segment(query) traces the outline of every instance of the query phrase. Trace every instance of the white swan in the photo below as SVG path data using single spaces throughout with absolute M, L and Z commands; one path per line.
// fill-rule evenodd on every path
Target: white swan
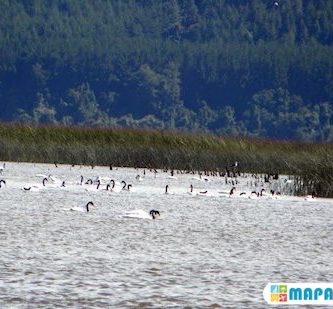
M 25 192 L 40 192 L 38 191 L 46 189 L 46 182 L 48 182 L 48 178 L 47 177 L 43 178 L 42 183 L 43 184 L 38 184 L 32 185 L 28 187 L 24 187 L 21 189 Z
M 49 175 L 48 179 L 52 181 L 52 183 L 57 184 L 55 185 L 60 185 L 64 182 L 58 178 L 51 175 Z
M 175 194 L 168 191 L 169 185 L 166 185 L 165 190 L 165 194 L 172 195 L 173 195 Z
M 232 188 L 229 193 L 229 197 L 233 196 L 236 189 L 236 187 L 232 187 Z
M 91 192 L 95 192 L 99 191 L 100 184 L 100 180 L 97 181 L 97 185 L 96 187 L 92 186 L 90 187 L 86 187 L 85 190 Z
M 212 181 L 208 178 L 206 177 L 202 177 L 200 174 L 200 177 L 192 177 L 191 179 L 203 182 L 209 182 Z
M 206 189 L 205 191 L 201 191 L 196 193 L 197 196 L 208 196 L 207 192 L 208 194 L 208 192 Z
M 311 192 L 313 193 L 310 195 L 305 196 L 304 199 L 304 200 L 308 201 L 312 201 L 316 200 L 316 196 L 315 192 Z
M 258 199 L 259 195 L 260 194 L 255 191 L 252 191 L 250 195 L 247 197 L 250 199 Z
M 122 216 L 125 218 L 129 218 L 144 219 L 148 219 L 152 220 L 161 218 L 160 217 L 160 214 L 158 210 L 151 209 L 149 213 L 148 213 L 145 211 L 140 209 L 136 209 L 125 213 L 126 214 Z
M 138 174 L 139 175 L 136 175 L 135 179 L 140 182 L 144 180 L 144 175 L 142 178 L 142 176 Z
M 71 211 L 87 212 L 89 212 L 90 211 L 89 206 L 93 206 L 96 207 L 92 201 L 88 202 L 84 207 L 80 206 L 75 206 L 69 209 Z
M 194 189 L 192 184 L 191 184 L 188 192 L 187 193 L 191 195 L 196 195 L 196 194 L 193 189 Z
M 120 183 L 123 185 L 122 188 L 123 191 L 131 191 L 131 189 L 132 185 L 130 184 L 127 185 L 125 181 L 124 180 Z
M 123 189 L 119 186 L 121 184 L 117 181 L 116 183 L 112 178 L 110 181 L 111 188 L 110 191 L 115 192 L 119 192 Z
M 2 188 L 2 184 L 6 185 L 6 181 L 2 179 L 0 181 L 0 190 Z

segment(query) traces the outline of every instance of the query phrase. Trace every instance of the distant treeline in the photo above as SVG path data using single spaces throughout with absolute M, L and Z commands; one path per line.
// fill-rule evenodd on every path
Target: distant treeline
M 177 129 L 195 132 L 211 132 L 236 136 L 266 137 L 318 141 L 333 141 L 333 0 L 218 0 L 214 1 L 180 0 L 0 0 L 0 120 L 33 124 L 82 125 L 105 127 Z
M 18 125 L 1 125 L 0 127 L 0 161 L 59 163 L 78 165 L 91 165 L 120 166 L 157 169 L 177 169 L 191 172 L 208 171 L 222 175 L 235 171 L 232 167 L 237 160 L 238 164 L 236 171 L 240 173 L 244 172 L 271 175 L 287 174 L 295 176 L 298 180 L 296 191 L 300 194 L 307 194 L 315 191 L 319 196 L 328 197 L 333 197 L 333 144 L 313 144 L 252 139 L 234 138 L 227 138 L 204 134 L 198 135 L 173 132 L 169 131 L 121 129 L 101 129 L 70 127 L 30 127 Z

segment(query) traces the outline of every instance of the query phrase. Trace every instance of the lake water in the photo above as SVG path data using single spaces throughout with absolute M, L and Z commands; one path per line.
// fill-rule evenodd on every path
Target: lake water
M 141 182 L 134 177 L 139 174 L 143 177 L 143 169 L 120 168 L 111 170 L 107 167 L 75 167 L 40 164 L 12 163 L 8 162 L 0 178 L 7 182 L 0 190 L 0 308 L 73 307 L 99 308 L 104 307 L 210 307 L 267 307 L 261 292 L 268 282 L 333 282 L 332 256 L 333 248 L 333 200 L 318 199 L 308 200 L 301 198 L 281 196 L 278 200 L 267 197 L 249 199 L 247 195 L 239 196 L 241 190 L 251 191 L 253 187 L 248 187 L 249 179 L 240 179 L 233 198 L 221 192 L 229 192 L 232 186 L 220 177 L 210 177 L 210 182 L 200 181 L 197 175 L 175 174 L 175 179 L 160 171 L 156 174 L 147 170 Z M 105 184 L 110 178 L 132 184 L 131 191 L 110 192 L 105 190 Z M 149 212 L 152 208 L 160 211 L 161 216 L 159 220 L 125 217 L 126 213 L 133 210 Z M 97 185 L 79 185 L 81 174 L 85 179 L 100 177 L 102 184 L 97 192 L 89 191 Z M 52 175 L 44 188 L 27 191 L 21 189 L 36 185 L 41 186 L 43 176 L 38 174 Z M 84 206 L 91 200 L 97 207 L 91 207 L 89 212 L 69 211 L 73 207 Z M 190 184 L 194 184 L 194 192 L 208 191 L 203 195 L 188 194 Z M 164 194 L 167 183 L 172 194 Z M 60 180 L 65 180 L 66 187 L 62 188 Z M 122 188 L 117 182 L 115 188 Z

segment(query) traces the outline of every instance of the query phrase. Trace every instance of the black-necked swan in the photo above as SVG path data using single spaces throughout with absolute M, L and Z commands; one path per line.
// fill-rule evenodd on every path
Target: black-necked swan
M 229 196 L 231 197 L 233 195 L 235 190 L 236 190 L 236 187 L 232 187 L 232 189 L 230 191 Z
M 43 187 L 47 186 L 45 184 L 47 181 L 48 183 L 48 178 L 44 178 L 42 182 L 43 183 Z
M 92 192 L 90 191 L 94 192 L 99 190 L 100 184 L 100 180 L 97 181 L 97 186 L 95 187 L 86 187 L 85 190 L 87 191 L 89 191 Z
M 171 193 L 168 191 L 169 185 L 166 185 L 165 190 L 165 194 L 173 195 L 175 193 Z
M 308 201 L 312 201 L 315 200 L 316 196 L 316 193 L 314 191 L 310 194 L 312 195 L 307 195 L 304 199 Z
M 47 188 L 46 186 L 46 182 L 48 182 L 48 178 L 46 177 L 44 177 L 42 181 L 42 185 L 38 184 L 27 187 L 23 187 L 23 189 L 24 191 L 37 192 L 41 190 L 41 189 L 45 189 Z
M 149 213 L 152 217 L 152 219 L 155 219 L 157 216 L 160 217 L 160 212 L 157 210 L 153 210 L 155 209 L 152 210 L 151 209 Z
M 133 185 L 129 184 L 126 186 L 126 182 L 124 181 L 122 181 L 123 185 L 122 190 L 126 191 L 130 191 L 132 186 Z
M 123 184 L 122 190 L 126 190 L 126 183 L 123 179 L 121 182 L 121 184 Z
M 122 185 L 123 183 L 122 190 L 129 191 L 131 190 L 129 189 L 133 186 L 130 184 L 127 185 L 125 181 L 124 180 L 122 181 L 121 182 Z
M 115 180 L 111 179 L 110 181 L 111 187 L 111 191 L 114 192 L 120 192 L 121 188 L 118 186 L 116 186 L 116 184 Z M 119 183 L 118 181 L 117 184 Z
M 195 195 L 195 193 L 193 189 L 194 189 L 193 185 L 191 183 L 190 187 L 190 191 L 188 191 L 188 194 L 193 195 Z
M 149 213 L 141 209 L 136 209 L 126 212 L 123 216 L 124 218 L 143 219 L 148 219 L 152 220 L 160 218 L 160 214 L 158 210 L 151 209 Z
M 85 183 L 85 184 L 89 184 L 92 185 L 93 183 L 93 181 L 90 177 Z M 81 177 L 82 177 L 82 176 L 81 175 Z
M 82 206 L 74 207 L 70 208 L 71 211 L 89 212 L 90 210 L 89 211 L 89 206 L 93 206 L 96 207 L 92 201 L 88 202 L 83 208 Z
M 260 193 L 255 191 L 252 191 L 250 195 L 247 197 L 250 199 L 257 199 L 260 195 Z
M 0 181 L 0 188 L 2 188 L 2 184 L 6 185 L 6 181 L 2 179 Z

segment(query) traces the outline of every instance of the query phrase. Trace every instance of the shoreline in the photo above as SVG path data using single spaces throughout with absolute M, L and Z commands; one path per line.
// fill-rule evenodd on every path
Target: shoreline
M 297 193 L 304 195 L 314 191 L 318 196 L 327 197 L 333 197 L 333 149 L 333 144 L 312 144 L 293 142 L 238 138 L 230 138 L 199 134 L 192 134 L 151 130 L 81 128 L 75 127 L 32 127 L 10 124 L 0 124 L 0 160 L 3 161 L 60 164 L 98 166 L 112 166 L 142 168 L 148 168 L 225 173 L 231 170 L 234 163 L 239 162 L 237 170 L 242 173 L 267 174 L 283 174 L 292 175 L 297 178 Z

